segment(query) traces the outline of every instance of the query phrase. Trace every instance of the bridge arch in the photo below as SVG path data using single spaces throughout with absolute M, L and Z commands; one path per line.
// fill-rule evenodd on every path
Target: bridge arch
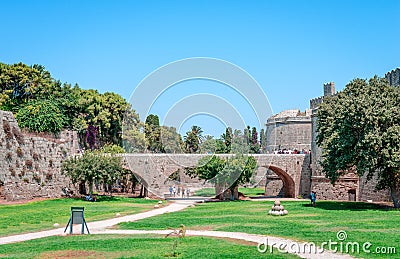
M 277 166 L 272 165 L 269 165 L 265 166 L 261 166 L 259 167 L 263 167 L 272 171 L 282 180 L 283 184 L 283 194 L 285 198 L 295 198 L 295 183 L 292 177 L 285 171 L 279 167 Z

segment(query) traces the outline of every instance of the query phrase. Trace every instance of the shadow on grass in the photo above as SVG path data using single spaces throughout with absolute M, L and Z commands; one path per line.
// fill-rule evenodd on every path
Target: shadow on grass
M 360 202 L 351 202 L 329 201 L 317 201 L 315 209 L 334 210 L 344 210 L 355 211 L 376 210 L 389 210 L 394 208 L 386 205 L 370 203 Z M 310 204 L 303 204 L 303 207 L 312 207 L 312 205 Z
M 115 196 L 101 195 L 96 195 L 96 200 L 95 202 L 113 201 L 116 201 L 120 200 L 120 197 Z M 86 201 L 91 203 L 93 201 L 87 201 L 85 197 L 87 196 L 84 196 L 80 197 L 75 197 L 71 199 L 77 200 Z

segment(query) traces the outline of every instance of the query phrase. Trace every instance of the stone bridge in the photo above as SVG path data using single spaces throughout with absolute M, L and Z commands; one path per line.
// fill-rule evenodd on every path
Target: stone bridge
M 192 179 L 188 176 L 184 174 L 184 169 L 197 166 L 198 161 L 203 157 L 208 156 L 207 154 L 122 154 L 127 166 L 144 185 L 154 194 L 161 197 L 168 192 L 168 186 L 177 184 L 169 178 L 173 173 L 179 178 L 179 182 L 187 186 L 196 187 L 204 187 L 203 183 L 198 179 Z M 310 190 L 311 169 L 310 168 L 310 154 L 250 154 L 256 159 L 258 168 L 263 168 L 266 170 L 258 170 L 254 179 L 263 179 L 268 169 L 274 172 L 283 181 L 283 191 L 284 197 L 296 197 L 309 194 Z M 232 156 L 231 154 L 218 154 L 219 157 L 227 157 Z M 209 188 L 212 185 L 208 184 Z

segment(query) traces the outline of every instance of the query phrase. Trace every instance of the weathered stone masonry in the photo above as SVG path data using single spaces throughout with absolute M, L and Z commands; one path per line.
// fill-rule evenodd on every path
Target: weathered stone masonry
M 61 197 L 62 187 L 74 188 L 70 185 L 70 181 L 64 176 L 60 172 L 62 160 L 72 154 L 76 153 L 78 146 L 76 132 L 70 131 L 63 131 L 58 138 L 53 139 L 34 136 L 34 134 L 23 134 L 11 112 L 0 111 L 0 198 L 8 200 L 31 199 L 37 197 Z

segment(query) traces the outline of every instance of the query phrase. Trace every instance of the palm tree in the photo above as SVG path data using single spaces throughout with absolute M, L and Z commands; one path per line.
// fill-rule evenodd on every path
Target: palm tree
M 203 131 L 201 128 L 202 127 L 197 126 L 193 125 L 195 126 L 192 126 L 191 131 L 186 132 L 186 134 L 184 137 L 184 139 L 186 150 L 189 153 L 196 153 L 199 149 L 201 141 L 202 143 L 203 137 L 202 135 Z

